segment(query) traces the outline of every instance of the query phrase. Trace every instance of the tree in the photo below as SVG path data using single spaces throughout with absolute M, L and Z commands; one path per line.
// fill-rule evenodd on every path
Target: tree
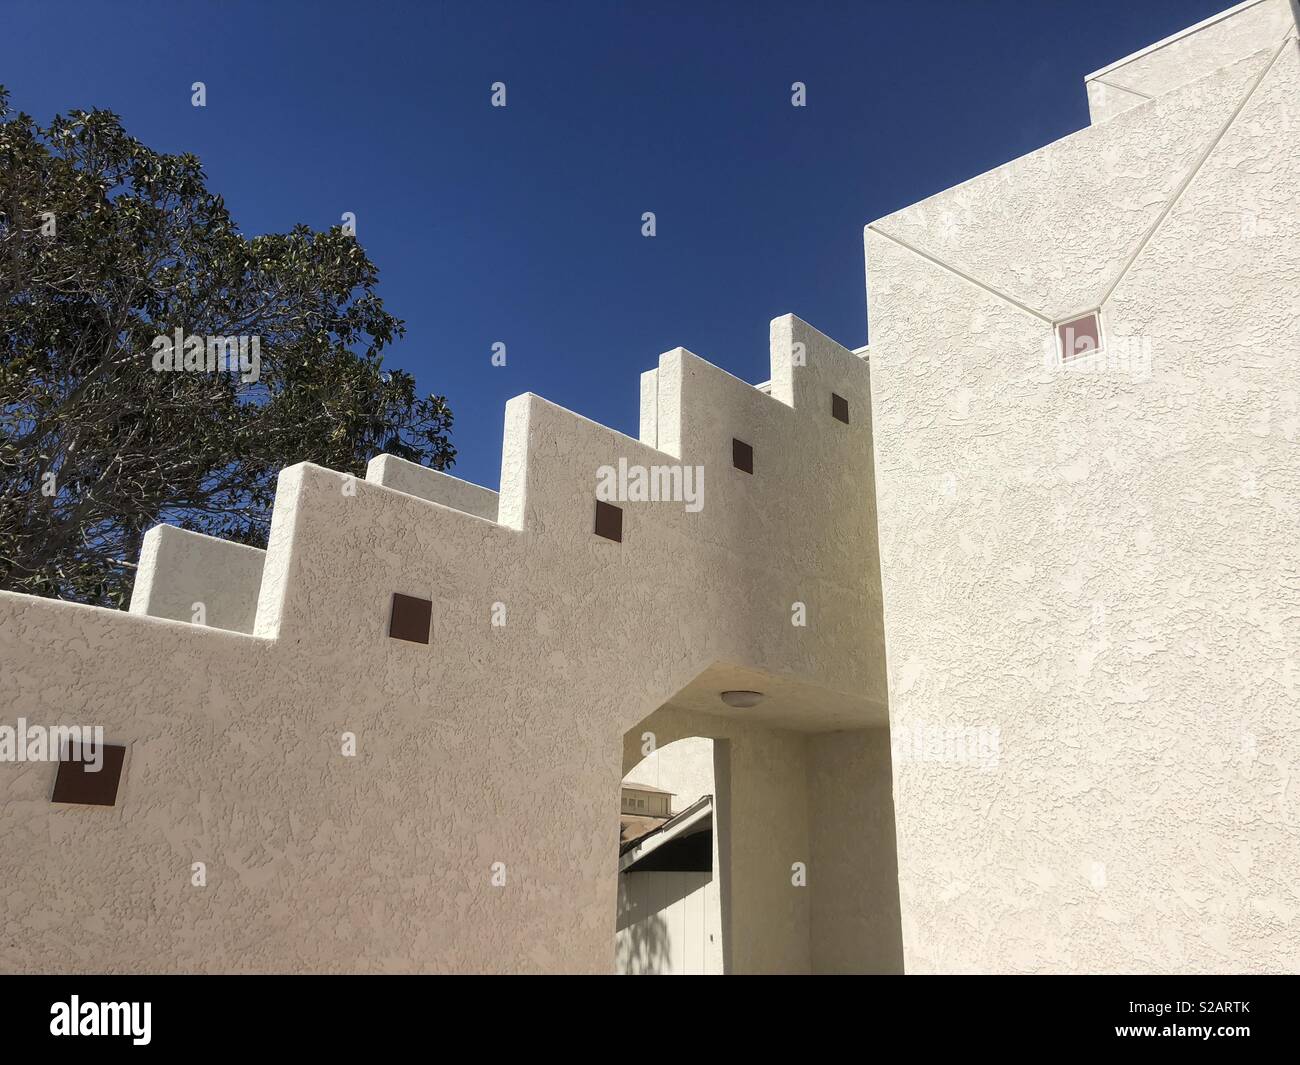
M 128 601 L 142 533 L 160 521 L 258 546 L 265 546 L 276 477 L 281 467 L 305 460 L 360 475 L 371 455 L 383 451 L 445 470 L 455 459 L 448 436 L 453 418 L 443 396 L 419 396 L 411 374 L 383 368 L 381 351 L 405 330 L 375 293 L 379 273 L 354 238 L 337 227 L 321 233 L 300 224 L 286 233 L 244 237 L 219 197 L 209 192 L 197 157 L 155 153 L 127 134 L 116 114 L 100 110 L 58 116 L 45 129 L 8 107 L 8 94 L 0 87 L 0 541 L 0 588 L 120 607 Z M 177 332 L 199 339 L 189 353 L 203 362 L 212 346 L 220 367 L 226 338 L 244 338 L 245 370 L 158 370 L 165 342 Z M 248 371 L 254 350 L 261 356 L 257 374 Z

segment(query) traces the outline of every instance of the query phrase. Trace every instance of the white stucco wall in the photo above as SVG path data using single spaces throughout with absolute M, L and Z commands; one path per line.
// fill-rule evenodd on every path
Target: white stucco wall
M 1298 10 L 1296 0 L 1248 0 L 1088 75 L 1085 81 L 1092 120 L 1095 124 L 1203 77 L 1241 57 L 1262 50 L 1274 50 L 1284 38 L 1295 30 Z
M 202 617 L 207 626 L 245 633 L 253 632 L 265 554 L 264 550 L 161 524 L 145 533 L 130 605 L 131 613 L 187 622 Z
M 390 455 L 378 455 L 368 464 L 366 477 L 368 481 L 492 521 L 497 520 L 499 501 L 498 493 L 433 469 Z
M 766 395 L 679 348 L 660 358 L 655 387 L 656 449 L 527 394 L 508 404 L 498 523 L 368 481 L 301 464 L 282 473 L 251 634 L 0 593 L 0 712 L 5 720 L 98 724 L 130 751 L 115 808 L 56 807 L 49 802 L 55 767 L 47 763 L 0 764 L 0 967 L 10 971 L 613 971 L 618 804 L 623 733 L 717 662 L 759 669 L 780 680 L 762 713 L 790 735 L 848 720 L 879 723 L 885 699 L 878 584 L 871 502 L 854 488 L 872 447 L 867 366 L 796 318 L 773 323 L 773 396 Z M 705 507 L 693 514 L 677 503 L 625 503 L 621 545 L 592 535 L 597 468 L 619 462 L 705 465 Z M 386 636 L 393 592 L 434 600 L 429 646 Z M 756 753 L 768 779 L 746 774 L 737 795 L 762 812 L 786 775 L 804 788 L 806 765 Z M 780 937 L 744 946 L 738 967 L 777 969 L 792 958 Z M 734 900 L 738 914 L 781 894 L 776 883 L 758 879 Z M 755 446 L 755 474 L 731 469 L 732 434 Z M 782 901 L 799 930 L 797 965 L 807 968 L 807 907 Z M 831 390 L 850 399 L 851 425 L 830 418 Z M 193 862 L 207 863 L 207 887 L 191 887 Z M 806 604 L 807 626 L 791 625 L 793 602 Z M 356 734 L 357 755 L 342 755 L 343 733 Z M 815 684 L 823 700 L 801 699 L 801 684 Z M 506 607 L 505 627 L 492 626 L 496 603 Z M 802 845 L 779 848 L 786 866 Z M 797 341 L 807 365 L 793 365 Z
M 1300 529 L 1300 314 L 1295 295 L 1300 269 L 1300 58 L 1294 36 L 867 228 L 866 248 L 891 728 L 905 756 L 893 759 L 905 964 L 910 971 L 1294 971 L 1300 961 L 1300 802 L 1289 779 L 1300 752 L 1300 587 L 1296 570 Z M 1100 305 L 1110 352 L 1064 368 L 1051 348 L 1053 318 Z M 993 737 L 997 744 L 976 753 L 970 741 Z
M 100 725 L 129 751 L 115 808 L 52 806 L 53 765 L 0 764 L 0 967 L 8 971 L 612 971 L 615 945 L 618 781 L 640 761 L 640 736 L 710 738 L 718 751 L 718 885 L 729 972 L 906 971 L 1288 971 L 1300 964 L 1300 808 L 1289 778 L 1300 748 L 1297 447 L 1300 443 L 1300 209 L 1300 53 L 1280 0 L 1262 2 L 1098 75 L 1126 106 L 1094 102 L 1094 126 L 867 227 L 871 345 L 858 357 L 790 316 L 771 327 L 772 382 L 764 393 L 678 348 L 642 377 L 637 441 L 527 394 L 507 405 L 500 495 L 384 457 L 360 481 L 305 464 L 283 472 L 264 558 L 157 529 L 146 542 L 138 600 L 127 614 L 0 593 L 0 719 Z M 592 536 L 597 469 L 618 462 L 703 464 L 706 505 L 625 503 L 621 545 Z M 1062 366 L 1054 353 L 1053 323 L 1098 307 L 1107 339 L 1103 356 Z M 399 643 L 385 634 L 394 591 L 434 601 L 431 644 Z M 720 705 L 724 687 L 761 687 L 769 698 L 748 712 Z M 755 446 L 755 474 L 731 469 L 732 436 Z M 206 596 L 219 607 L 197 628 L 185 601 Z M 829 418 L 831 391 L 850 400 L 850 425 Z M 207 863 L 207 887 L 191 886 L 193 862 Z
M 662 746 L 656 746 L 624 776 L 623 785 L 642 784 L 672 793 L 672 812 L 678 813 L 705 795 L 715 794 L 714 741 L 704 736 L 691 736 L 675 740 Z
M 853 731 L 821 733 L 807 737 L 810 876 L 810 945 L 812 971 L 823 974 L 838 973 L 894 974 L 904 972 L 898 892 L 898 880 L 889 732 L 885 727 Z

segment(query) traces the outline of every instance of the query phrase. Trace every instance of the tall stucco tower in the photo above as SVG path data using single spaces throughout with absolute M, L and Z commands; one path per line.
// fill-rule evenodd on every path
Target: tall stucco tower
M 1092 126 L 866 227 L 870 352 L 903 937 L 908 971 L 1295 971 L 1300 962 L 1300 642 L 1300 76 L 1295 7 L 1286 0 L 1257 0 L 1126 57 L 1086 78 Z M 999 764 L 985 773 L 917 756 L 917 736 L 997 728 Z

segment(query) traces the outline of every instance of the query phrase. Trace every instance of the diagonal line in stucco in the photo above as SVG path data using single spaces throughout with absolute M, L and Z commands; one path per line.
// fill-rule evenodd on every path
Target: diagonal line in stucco
M 1147 93 L 1112 82 L 1102 78 L 1093 78 L 1090 83 L 1093 84 L 1100 84 L 1108 88 L 1133 95 L 1147 101 L 1155 99 L 1155 97 Z
M 1194 179 L 1201 171 L 1215 149 L 1243 111 L 1256 91 L 1274 67 L 1290 41 L 1297 40 L 1293 30 L 1288 30 L 1281 43 L 1247 89 L 1237 106 L 1212 138 L 1165 205 L 1156 219 L 1139 241 L 1120 269 L 1117 276 L 1105 290 L 1096 305 L 1102 308 L 1129 271 L 1151 239 L 1164 223 Z
M 1205 147 L 1195 153 L 1180 177 L 1172 168 L 1165 171 L 1168 180 L 1157 181 L 1166 196 L 1153 220 L 1146 229 L 1133 232 L 1131 248 L 1124 256 L 1109 284 L 1103 274 L 1086 287 L 1076 284 L 1077 290 L 1067 297 L 1059 291 L 1048 291 L 1016 297 L 1006 287 L 999 287 L 967 265 L 959 266 L 882 226 L 901 214 L 870 223 L 867 228 L 994 295 L 1041 321 L 1054 323 L 1100 307 L 1117 287 L 1163 220 L 1174 207 L 1185 189 L 1246 103 L 1257 85 L 1276 61 L 1280 50 L 1272 56 L 1262 49 L 1258 55 L 1259 66 L 1256 72 L 1239 79 L 1241 99 L 1235 103 L 1227 93 L 1219 97 L 1221 114 L 1227 109 L 1232 110 L 1215 126 L 1205 123 Z M 1195 148 L 1195 141 L 1189 138 L 1183 142 L 1189 151 Z M 1044 306 L 1053 299 L 1062 306 Z M 1080 132 L 1095 132 L 1096 126 Z M 1115 247 L 1114 252 L 1123 253 L 1122 247 Z M 1157 180 L 1153 171 L 1149 180 Z M 1292 27 L 1287 35 L 1295 35 Z
M 935 256 L 888 232 L 873 223 L 866 226 L 867 230 L 885 238 L 916 255 L 978 287 L 1024 312 L 1050 325 L 1053 319 Z

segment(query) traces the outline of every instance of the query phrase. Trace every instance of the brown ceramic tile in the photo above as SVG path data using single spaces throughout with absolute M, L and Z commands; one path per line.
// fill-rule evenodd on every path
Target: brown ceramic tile
M 53 803 L 115 806 L 125 751 L 125 746 L 105 744 L 102 749 L 102 763 L 98 771 L 90 771 L 86 762 L 60 759 L 52 799 Z
M 389 632 L 389 637 L 425 644 L 429 644 L 431 623 L 432 604 L 430 600 L 393 593 Z
M 832 414 L 835 419 L 847 424 L 849 423 L 849 408 L 847 399 L 837 394 L 832 393 Z
M 594 531 L 596 535 L 621 543 L 622 539 L 622 509 L 612 504 L 598 500 L 596 506 Z
M 733 438 L 733 466 L 737 469 L 750 474 L 753 474 L 753 449 L 751 445 L 743 441 Z
M 1095 311 L 1062 323 L 1057 326 L 1058 340 L 1063 361 L 1090 354 L 1100 349 L 1101 343 L 1099 317 Z

